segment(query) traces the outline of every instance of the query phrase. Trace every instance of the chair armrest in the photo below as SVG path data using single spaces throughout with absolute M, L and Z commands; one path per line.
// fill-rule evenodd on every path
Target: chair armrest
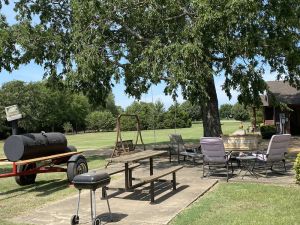
M 229 152 L 225 152 L 225 159 L 226 157 L 228 161 L 231 157 L 231 155 L 233 151 L 227 151 Z

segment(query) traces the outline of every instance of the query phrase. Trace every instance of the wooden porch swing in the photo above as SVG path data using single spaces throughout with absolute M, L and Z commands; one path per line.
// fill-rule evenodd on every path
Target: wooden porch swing
M 145 145 L 142 138 L 141 131 L 140 120 L 137 114 L 120 114 L 117 118 L 117 122 L 116 127 L 117 131 L 117 135 L 114 149 L 112 153 L 110 158 L 116 157 L 130 152 L 135 150 L 139 140 L 140 138 L 140 141 L 143 147 L 143 150 L 145 150 Z M 121 125 L 121 120 L 123 117 L 127 117 L 134 118 L 136 121 L 136 137 L 134 143 L 133 140 L 124 140 L 122 139 L 121 130 L 122 132 Z M 110 162 L 108 162 L 107 166 Z

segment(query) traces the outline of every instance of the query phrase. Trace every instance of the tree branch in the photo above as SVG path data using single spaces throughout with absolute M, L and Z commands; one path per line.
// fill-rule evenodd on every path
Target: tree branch
M 121 24 L 122 27 L 129 33 L 134 36 L 141 41 L 146 42 L 150 42 L 150 40 L 144 37 L 137 32 L 130 28 L 125 24 Z

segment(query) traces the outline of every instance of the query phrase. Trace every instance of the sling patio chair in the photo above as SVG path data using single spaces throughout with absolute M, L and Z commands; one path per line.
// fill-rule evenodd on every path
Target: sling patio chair
M 228 183 L 229 175 L 229 171 L 228 167 L 230 159 L 230 154 L 226 154 L 223 141 L 222 138 L 216 137 L 204 137 L 200 139 L 200 143 L 203 156 L 203 177 L 205 177 L 205 166 L 208 166 L 209 172 L 208 170 L 208 175 L 210 175 L 211 166 L 212 167 L 225 166 L 227 170 L 227 181 Z M 233 170 L 232 163 L 231 164 L 232 173 L 233 175 Z
M 198 158 L 202 158 L 202 154 L 198 151 L 199 147 L 187 147 L 183 140 L 181 135 L 179 134 L 171 134 L 169 135 L 170 143 L 169 148 L 170 146 L 169 159 L 171 163 L 171 155 L 176 154 L 178 158 L 178 164 L 180 161 L 180 156 L 183 156 L 183 159 L 185 162 L 186 158 L 191 158 L 195 164 L 195 159 Z
M 258 163 L 262 163 L 264 165 L 265 173 L 266 177 L 267 175 L 268 166 L 273 172 L 273 165 L 277 163 L 281 163 L 282 162 L 284 169 L 286 173 L 285 156 L 288 152 L 288 148 L 291 136 L 290 134 L 282 134 L 280 135 L 274 135 L 272 136 L 267 149 L 266 153 L 260 153 L 252 154 L 257 157 L 256 158 Z

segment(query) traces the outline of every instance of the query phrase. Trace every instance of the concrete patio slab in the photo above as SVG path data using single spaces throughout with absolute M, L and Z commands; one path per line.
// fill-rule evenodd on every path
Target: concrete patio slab
M 101 192 L 101 188 L 96 191 L 97 199 L 97 213 L 102 219 L 103 224 L 130 225 L 161 225 L 166 224 L 181 211 L 206 192 L 217 183 L 217 179 L 201 179 L 201 165 L 193 165 L 189 163 L 185 163 L 183 169 L 177 172 L 177 190 L 173 192 L 171 183 L 160 182 L 156 187 L 155 204 L 150 204 L 150 198 L 148 185 L 141 187 L 135 192 L 127 192 L 117 193 L 112 190 L 108 190 L 110 204 L 113 215 L 113 222 L 109 222 L 108 210 L 105 200 L 100 200 Z M 78 195 L 76 195 L 35 210 L 29 214 L 23 215 L 11 220 L 18 223 L 34 224 L 65 225 L 70 224 L 70 218 L 75 213 Z M 90 219 L 90 211 L 89 190 L 82 191 L 80 209 L 80 224 L 91 224 Z M 111 182 L 110 187 L 123 187 L 124 183 L 123 174 L 118 174 Z M 141 167 L 133 174 L 137 177 L 149 172 L 147 161 L 143 161 Z M 162 168 L 171 165 L 164 159 L 155 164 L 156 168 Z M 171 180 L 171 176 L 165 178 Z

